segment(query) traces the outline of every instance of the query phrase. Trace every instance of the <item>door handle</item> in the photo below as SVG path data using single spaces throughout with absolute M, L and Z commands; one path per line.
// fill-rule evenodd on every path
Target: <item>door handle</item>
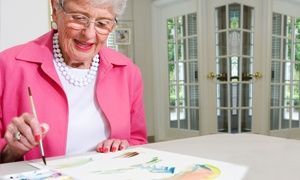
M 262 78 L 263 77 L 262 73 L 258 72 L 253 73 L 255 74 L 245 73 L 242 74 L 242 79 L 247 81 L 253 78 L 255 78 L 257 80 Z
M 257 80 L 262 78 L 263 77 L 262 73 L 258 72 L 256 72 L 252 74 L 248 73 L 242 73 L 242 80 L 245 81 L 252 80 L 250 79 L 255 78 Z M 211 80 L 214 80 L 212 79 L 216 78 L 221 81 L 226 81 L 227 79 L 227 73 L 223 73 L 217 74 L 213 72 L 209 72 L 207 75 L 207 78 Z M 236 77 L 232 77 L 232 79 L 238 79 L 238 76 L 234 76 Z
M 226 81 L 227 79 L 227 73 L 225 73 L 215 74 L 214 72 L 210 72 L 207 74 L 207 78 L 211 80 L 214 80 L 212 79 L 216 78 L 221 81 Z
M 217 75 L 215 73 L 211 72 L 210 71 L 207 75 L 207 78 L 211 80 L 213 80 Z

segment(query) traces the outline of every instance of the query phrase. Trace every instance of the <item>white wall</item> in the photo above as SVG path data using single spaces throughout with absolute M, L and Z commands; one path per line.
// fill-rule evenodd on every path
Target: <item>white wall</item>
M 152 39 L 152 9 L 151 11 L 152 0 L 128 0 L 127 7 L 125 12 L 120 19 L 120 21 L 129 22 L 133 22 L 133 30 L 132 28 L 133 36 L 133 41 L 134 61 L 140 68 L 142 72 L 144 83 L 144 95 L 146 114 L 147 122 L 148 136 L 154 136 L 154 121 L 153 110 L 154 112 L 153 105 L 153 72 Z
M 36 38 L 49 30 L 49 13 L 48 0 L 0 0 L 0 51 L 12 46 L 29 41 Z
M 153 70 L 152 41 L 152 0 L 132 0 L 133 4 L 134 30 L 134 42 L 135 62 L 140 68 L 143 74 L 144 86 L 145 106 L 146 110 L 147 124 L 148 132 L 148 136 L 154 136 L 155 131 L 154 130 L 154 107 L 153 94 L 154 90 L 153 82 L 153 78 L 154 68 Z

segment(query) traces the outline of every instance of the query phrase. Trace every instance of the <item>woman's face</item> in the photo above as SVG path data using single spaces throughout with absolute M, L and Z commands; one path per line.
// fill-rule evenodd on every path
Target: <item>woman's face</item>
M 63 8 L 58 8 L 53 11 L 53 19 L 57 24 L 59 36 L 59 44 L 66 62 L 69 63 L 69 62 L 82 64 L 89 64 L 94 56 L 99 52 L 100 48 L 106 45 L 106 41 L 109 33 L 112 29 L 107 33 L 98 33 L 95 28 L 95 23 L 90 23 L 87 27 L 81 28 L 77 27 L 73 17 L 78 17 L 73 15 L 83 15 L 89 18 L 92 22 L 101 20 L 100 21 L 104 20 L 104 22 L 109 21 L 114 22 L 115 16 L 111 8 L 105 7 L 101 7 L 91 4 L 89 0 L 65 0 Z

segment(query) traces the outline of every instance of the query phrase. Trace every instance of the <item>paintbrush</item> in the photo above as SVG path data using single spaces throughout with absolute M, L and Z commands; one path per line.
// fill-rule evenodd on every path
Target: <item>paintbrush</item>
M 37 114 L 36 112 L 34 103 L 32 93 L 30 87 L 28 87 L 28 92 L 31 106 L 32 112 L 37 121 L 38 121 Z M 43 144 L 41 135 L 39 138 L 39 145 L 40 151 L 42 158 L 43 161 L 46 166 L 46 160 L 44 152 Z

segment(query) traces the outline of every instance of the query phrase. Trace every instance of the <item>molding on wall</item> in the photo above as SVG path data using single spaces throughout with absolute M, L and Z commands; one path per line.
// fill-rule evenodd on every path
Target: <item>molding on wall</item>
M 153 5 L 156 6 L 163 6 L 173 3 L 175 3 L 183 0 L 153 0 Z

